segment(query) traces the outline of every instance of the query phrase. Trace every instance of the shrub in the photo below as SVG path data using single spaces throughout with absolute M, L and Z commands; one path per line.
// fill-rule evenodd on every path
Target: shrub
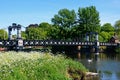
M 83 73 L 88 70 L 85 69 L 85 68 L 80 62 L 74 61 L 71 59 L 67 59 L 63 56 L 61 55 L 57 55 L 55 56 L 50 53 L 46 53 L 32 52 L 28 53 L 24 52 L 7 52 L 3 53 L 0 53 L 0 79 L 3 80 L 71 80 L 72 78 L 68 71 L 72 69 L 72 70 L 77 71 L 75 70 L 80 71 Z

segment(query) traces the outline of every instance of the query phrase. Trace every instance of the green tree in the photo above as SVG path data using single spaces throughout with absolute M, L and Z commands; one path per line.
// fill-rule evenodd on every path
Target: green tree
M 91 32 L 99 32 L 100 30 L 100 25 L 99 12 L 97 11 L 95 6 L 92 6 L 84 8 L 79 8 L 78 11 L 78 15 L 79 19 L 80 23 L 79 21 L 80 25 L 81 26 L 78 26 L 83 28 L 82 33 Z
M 51 20 L 54 26 L 56 26 L 57 29 L 60 29 L 56 31 L 59 31 L 55 34 L 58 34 L 60 40 L 61 39 L 69 39 L 70 37 L 71 28 L 74 26 L 74 23 L 76 19 L 76 14 L 74 10 L 62 9 L 57 12 L 59 13 L 53 16 L 55 17 L 51 19 L 53 20 Z M 54 28 L 54 30 L 55 30 L 55 29 Z
M 99 36 L 99 40 L 100 42 L 104 42 L 104 37 L 103 39 L 104 35 L 100 34 Z
M 46 31 L 44 31 L 40 28 L 36 27 L 38 28 L 30 27 L 32 28 L 28 28 L 26 31 L 27 35 L 27 39 L 32 39 L 30 40 L 37 39 L 45 39 L 46 37 Z
M 54 15 L 54 18 L 52 18 L 51 22 L 52 20 L 53 24 L 61 27 L 68 28 L 72 27 L 76 19 L 76 14 L 74 10 L 71 10 L 71 11 L 67 9 L 62 9 L 58 11 L 58 14 Z
M 48 35 L 50 39 L 61 39 L 62 36 L 58 36 L 62 34 L 58 34 L 60 33 L 60 30 L 58 26 L 52 25 L 51 30 L 49 30 Z
M 99 38 L 103 40 L 103 42 L 108 42 L 111 36 L 108 32 L 103 31 L 100 33 L 100 37 Z M 102 37 L 103 38 L 101 38 L 101 37 Z
M 120 20 L 118 20 L 117 22 L 116 20 L 114 27 L 115 27 L 115 31 L 117 34 L 120 40 Z
M 110 32 L 114 32 L 114 28 L 110 23 L 106 23 L 101 27 L 101 31 Z
M 113 36 L 115 32 L 113 31 L 115 30 L 113 26 L 109 23 L 105 23 L 101 28 L 101 33 L 100 34 L 103 39 L 102 41 L 107 41 L 105 42 L 109 41 L 109 39 Z
M 50 39 L 51 37 L 50 38 L 50 33 L 53 27 L 52 26 L 52 25 L 46 22 L 41 22 L 43 23 L 40 23 L 38 27 L 42 30 L 43 30 L 46 36 L 44 39 Z M 54 33 L 54 32 L 53 31 L 53 33 Z M 51 34 L 52 34 L 52 33 L 51 32 Z
M 36 39 L 43 39 L 41 40 L 45 39 L 49 39 L 50 37 L 49 36 L 50 30 L 51 32 L 52 25 L 48 23 L 45 22 L 41 23 L 40 22 L 39 26 L 35 26 L 35 24 L 32 28 L 32 26 L 27 28 L 25 32 L 26 34 L 26 36 L 23 31 L 23 37 L 27 36 L 25 37 L 28 39 L 33 39 L 31 40 Z
M 46 22 L 43 22 L 39 24 L 39 27 L 45 29 L 49 30 L 49 27 L 53 26 L 52 25 Z
M 21 31 L 22 40 L 23 39 L 27 39 L 27 33 L 26 35 L 25 31 Z
M 7 31 L 3 30 L 5 29 L 0 29 L 0 39 L 8 39 Z

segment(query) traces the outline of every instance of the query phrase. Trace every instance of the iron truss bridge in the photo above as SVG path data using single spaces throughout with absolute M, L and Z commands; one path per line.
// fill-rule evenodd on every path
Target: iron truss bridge
M 58 45 L 58 46 L 62 45 L 60 46 L 64 45 L 62 46 L 66 45 L 71 46 L 76 46 L 74 45 L 78 46 L 76 45 L 83 46 L 93 46 L 97 43 L 95 42 L 87 42 L 73 41 L 64 41 L 50 40 L 22 40 L 22 42 L 17 40 L 0 40 L 0 47 L 7 47 L 19 45 L 19 44 L 23 46 L 47 46 Z M 119 44 L 115 43 L 111 43 L 99 42 L 99 46 L 116 46 Z

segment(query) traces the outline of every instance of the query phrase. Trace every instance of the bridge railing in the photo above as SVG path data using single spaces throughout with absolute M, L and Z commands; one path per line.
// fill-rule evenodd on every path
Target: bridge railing
M 112 43 L 104 42 L 100 42 L 100 46 L 117 46 L 117 43 Z
M 48 40 L 24 40 L 23 42 L 24 46 L 42 46 L 49 45 L 47 46 L 52 45 L 79 45 L 83 46 L 84 44 L 84 46 L 89 45 L 94 45 L 94 42 L 87 42 L 73 41 L 62 41 Z
M 0 46 L 2 47 L 15 46 L 16 46 L 17 42 L 16 40 L 0 40 Z
M 88 42 L 74 41 L 69 41 L 55 40 L 23 40 L 23 46 L 44 46 L 57 45 L 70 45 L 70 46 L 74 45 L 87 46 L 94 46 L 96 42 Z M 10 46 L 14 46 L 18 45 L 18 40 L 0 40 L 0 46 L 5 47 Z M 102 46 L 117 46 L 118 44 L 117 43 L 113 43 L 99 42 L 99 45 Z

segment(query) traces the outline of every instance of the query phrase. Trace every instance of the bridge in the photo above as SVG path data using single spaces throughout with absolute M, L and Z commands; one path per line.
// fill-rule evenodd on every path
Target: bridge
M 99 46 L 110 46 L 119 47 L 120 45 L 119 43 L 113 43 L 99 42 L 98 39 L 98 33 L 91 33 L 95 35 L 95 41 L 89 41 L 90 34 L 88 33 L 86 33 L 86 41 L 78 41 L 80 40 L 72 41 L 57 40 L 23 40 L 21 37 L 21 25 L 13 23 L 12 25 L 8 27 L 8 40 L 0 40 L 0 47 L 8 47 L 6 48 L 17 50 L 15 51 L 21 50 L 24 48 L 22 47 L 29 46 L 86 46 L 86 48 L 89 48 L 89 46 L 94 46 L 95 48 L 95 52 L 97 56 L 99 53 Z M 12 33 L 11 35 L 12 29 L 17 29 L 17 38 L 14 40 L 12 40 Z
M 50 46 L 57 45 L 60 46 L 58 45 L 67 46 L 96 46 L 97 42 L 90 42 L 84 41 L 86 42 L 76 41 L 67 41 L 59 40 L 61 41 L 57 40 L 24 40 L 21 39 L 17 40 L 0 40 L 0 46 L 3 47 L 7 47 L 18 46 L 16 45 L 21 46 Z M 117 43 L 110 43 L 102 42 L 98 42 L 99 46 L 116 46 L 119 44 Z

